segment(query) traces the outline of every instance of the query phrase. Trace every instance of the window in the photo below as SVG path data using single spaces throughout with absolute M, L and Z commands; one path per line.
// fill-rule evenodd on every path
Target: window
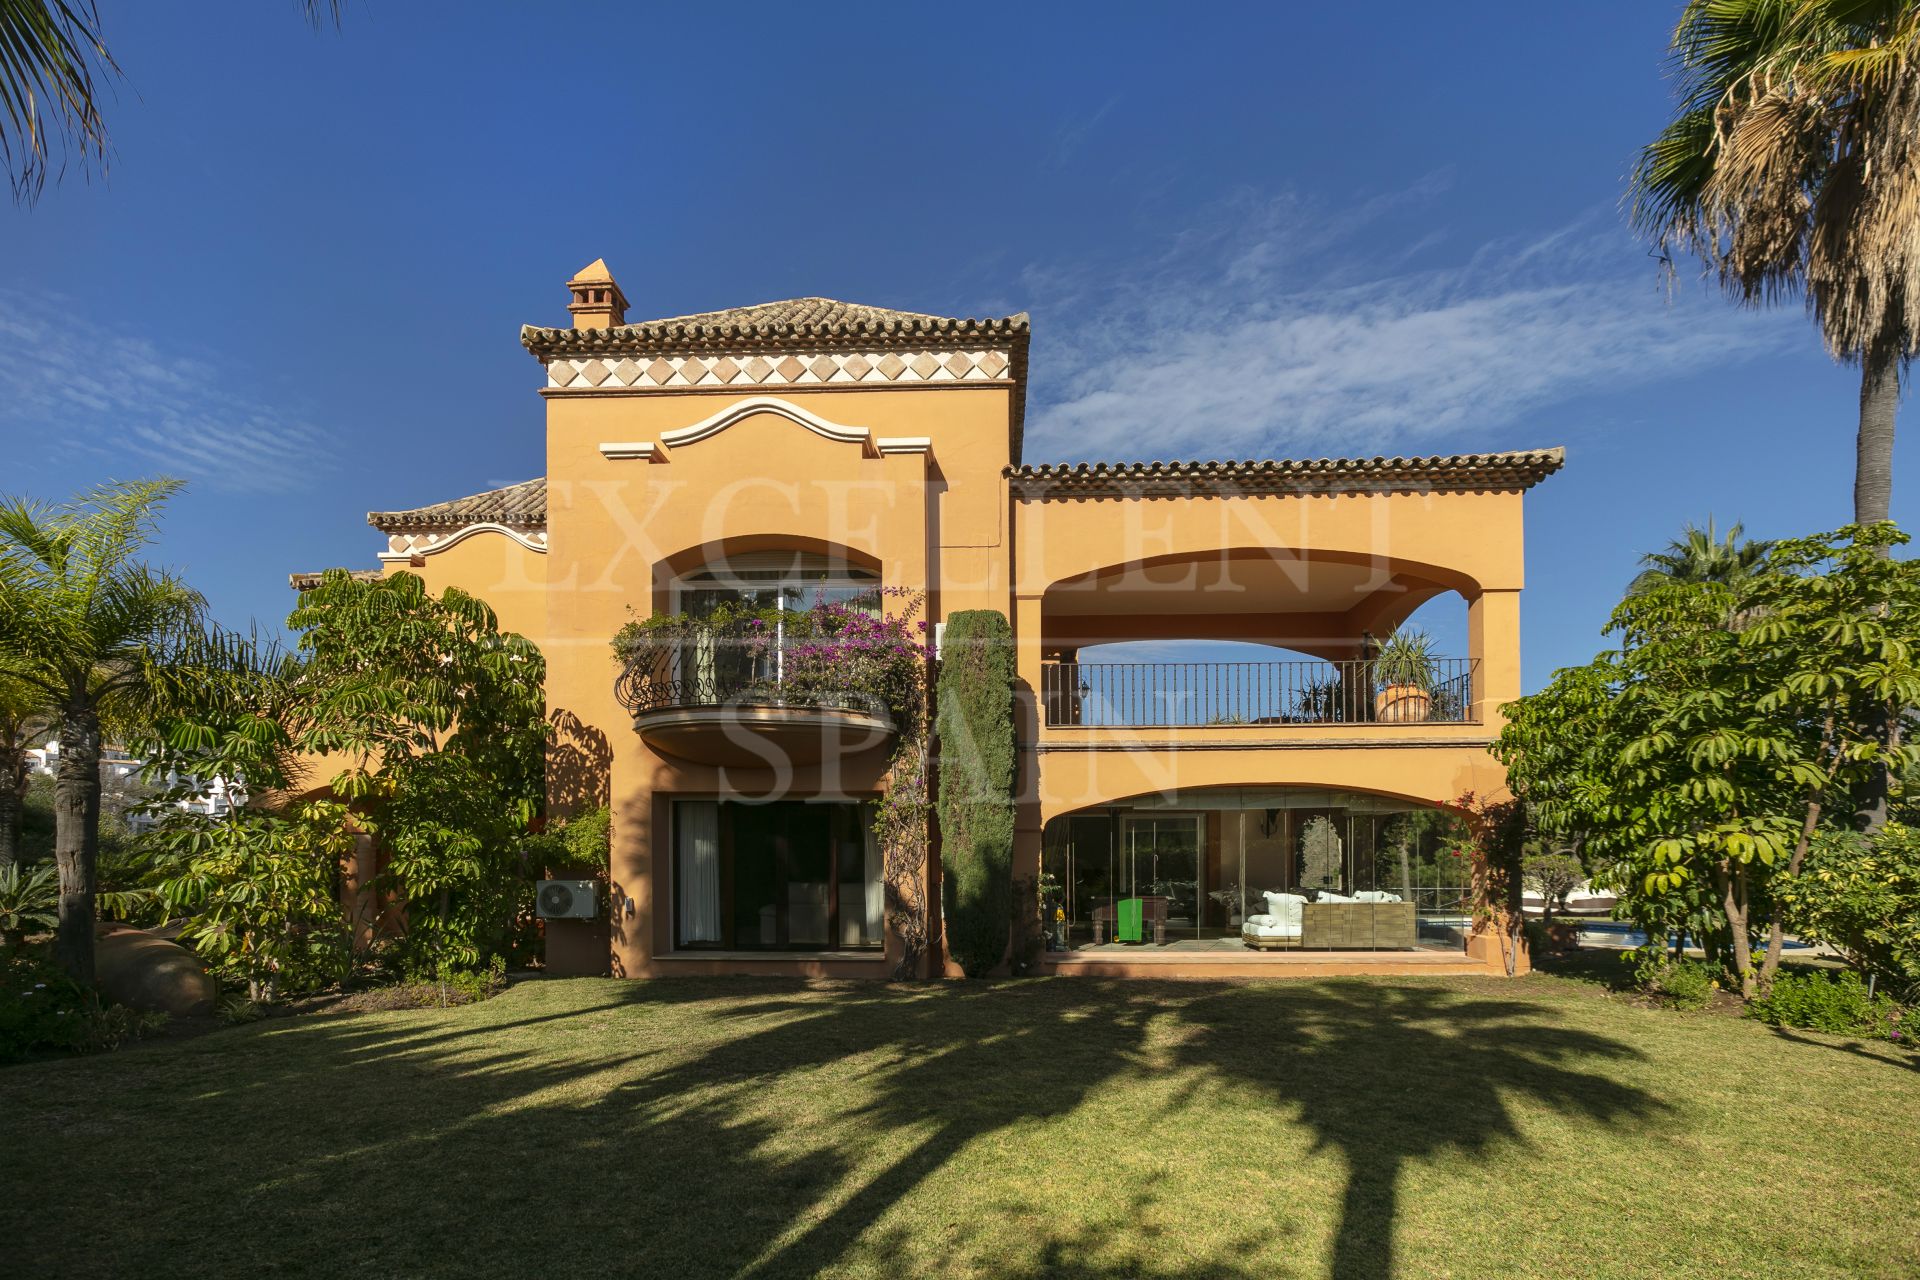
M 675 609 L 697 618 L 706 617 L 725 604 L 744 604 L 790 612 L 804 611 L 822 603 L 866 605 L 878 609 L 879 574 L 837 558 L 809 553 L 771 552 L 732 557 L 707 566 L 678 580 L 675 586 Z
M 682 949 L 805 950 L 878 948 L 883 945 L 881 864 L 871 802 L 783 801 L 753 804 L 732 801 L 687 799 L 673 801 L 675 946 Z

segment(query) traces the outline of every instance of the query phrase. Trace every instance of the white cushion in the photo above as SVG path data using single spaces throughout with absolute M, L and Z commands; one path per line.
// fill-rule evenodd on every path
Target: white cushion
M 1314 900 L 1319 903 L 1352 903 L 1360 900 L 1359 899 L 1328 891 L 1322 890 Z
M 1353 900 L 1359 902 L 1387 903 L 1403 901 L 1400 896 L 1387 891 L 1377 890 L 1363 890 L 1355 893 Z
M 1280 892 L 1270 892 L 1262 895 L 1268 903 L 1267 916 L 1273 920 L 1277 926 L 1284 927 L 1293 931 L 1285 936 L 1296 936 L 1301 926 L 1302 912 L 1306 900 L 1302 895 Z
M 1297 919 L 1290 922 L 1283 923 L 1270 916 L 1254 916 L 1244 922 L 1242 928 L 1243 937 L 1276 938 L 1299 938 L 1302 929 Z

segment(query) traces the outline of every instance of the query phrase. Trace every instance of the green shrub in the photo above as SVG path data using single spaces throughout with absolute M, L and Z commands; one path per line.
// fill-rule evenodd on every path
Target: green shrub
M 1015 748 L 1012 716 L 1015 669 L 1011 630 L 1006 618 L 995 610 L 957 612 L 947 620 L 938 685 L 937 733 L 939 742 L 938 809 L 948 946 L 968 976 L 982 976 L 1000 963 L 1009 948 L 1013 908 L 1011 882 L 1014 823 L 1013 787 Z
M 1627 953 L 1634 965 L 1634 981 L 1641 990 L 1670 1008 L 1691 1010 L 1703 1008 L 1710 1002 L 1723 974 L 1719 967 L 1703 961 L 1688 959 L 1675 960 L 1657 949 Z
M 27 932 L 53 931 L 57 924 L 58 880 L 55 866 L 45 863 L 31 867 L 12 862 L 0 870 L 0 952 L 11 951 L 19 946 Z
M 1822 971 L 1782 972 L 1775 977 L 1770 993 L 1750 1004 L 1750 1015 L 1769 1025 L 1810 1029 L 1838 1034 L 1879 1036 L 1898 1039 L 1899 1011 L 1896 1003 L 1884 994 L 1869 993 L 1868 985 L 1856 972 L 1846 971 L 1830 974 Z
M 156 1031 L 168 1021 L 166 1014 L 146 1013 L 102 1002 L 97 995 L 69 979 L 64 972 L 40 956 L 23 954 L 0 958 L 0 1062 L 17 1060 L 35 1053 L 100 1051 Z
M 609 807 L 602 805 L 588 811 L 550 822 L 543 831 L 527 838 L 524 847 L 537 872 L 576 867 L 589 867 L 605 871 L 610 865 L 611 818 Z
M 1920 829 L 1891 822 L 1872 839 L 1851 832 L 1825 831 L 1816 839 L 1798 876 L 1779 876 L 1773 890 L 1780 901 L 1788 929 L 1804 940 L 1832 945 L 1855 968 L 1906 989 L 1920 983 Z
M 340 1010 L 356 1012 L 454 1006 L 476 1003 L 492 997 L 505 988 L 505 961 L 496 956 L 485 969 L 477 970 L 451 970 L 438 974 L 414 972 L 398 982 L 351 994 L 334 1006 Z
M 266 1016 L 267 1007 L 242 993 L 232 993 L 222 997 L 217 1005 L 216 1014 L 221 1021 L 229 1025 L 239 1025 L 257 1021 Z

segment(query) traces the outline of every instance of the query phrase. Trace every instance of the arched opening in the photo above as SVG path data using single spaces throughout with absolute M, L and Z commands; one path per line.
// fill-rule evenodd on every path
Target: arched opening
M 1043 680 L 1058 694 L 1049 701 L 1050 724 L 1089 727 L 1180 727 L 1402 722 L 1453 723 L 1471 718 L 1473 664 L 1469 657 L 1468 602 L 1451 589 L 1428 598 L 1383 634 L 1363 633 L 1357 656 L 1327 658 L 1325 649 L 1246 639 L 1190 638 L 1107 641 L 1053 654 Z M 1383 690 L 1411 679 L 1422 696 L 1416 705 L 1400 695 L 1381 696 Z M 1422 655 L 1410 661 L 1381 662 L 1396 650 Z
M 1251 950 L 1461 950 L 1471 923 L 1465 862 L 1451 851 L 1460 846 L 1459 818 L 1439 806 L 1381 793 L 1277 785 L 1256 787 L 1213 787 L 1120 800 L 1054 817 L 1043 830 L 1042 844 L 1043 915 L 1049 949 L 1059 951 L 1133 949 L 1242 953 Z
M 858 688 L 826 650 L 825 640 L 881 610 L 881 574 L 874 557 L 806 538 L 757 537 L 724 540 L 682 551 L 655 564 L 655 613 L 628 623 L 614 638 L 622 662 L 615 695 L 634 715 L 635 727 L 657 750 L 697 762 L 755 768 L 817 763 L 830 756 L 851 756 L 886 745 L 897 733 L 889 709 L 876 693 Z
M 779 535 L 758 535 L 727 538 L 685 549 L 656 563 L 654 574 L 654 611 L 704 617 L 724 608 L 799 612 L 823 604 L 857 604 L 877 600 L 882 574 L 879 560 L 867 552 L 813 538 Z

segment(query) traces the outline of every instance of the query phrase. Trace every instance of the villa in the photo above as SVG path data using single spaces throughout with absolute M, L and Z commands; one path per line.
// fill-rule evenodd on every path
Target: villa
M 1409 458 L 1046 465 L 1023 458 L 1030 319 L 954 319 L 807 297 L 636 324 L 604 263 L 569 280 L 571 327 L 521 330 L 545 381 L 546 475 L 473 496 L 368 517 L 386 539 L 380 569 L 476 593 L 546 653 L 555 742 L 548 781 L 556 810 L 610 802 L 615 827 L 611 871 L 592 918 L 547 920 L 548 965 L 560 973 L 887 976 L 904 945 L 891 929 L 871 809 L 886 789 L 894 726 L 867 705 L 783 700 L 779 638 L 734 661 L 726 624 L 715 623 L 665 667 L 621 671 L 609 641 L 635 615 L 725 616 L 729 604 L 799 611 L 824 603 L 879 609 L 912 597 L 937 643 L 955 612 L 995 609 L 1011 620 L 1018 670 L 1015 884 L 1033 887 L 1040 972 L 1154 976 L 1505 971 L 1494 939 L 1477 933 L 1432 818 L 1465 793 L 1501 794 L 1504 773 L 1487 748 L 1519 683 L 1524 493 L 1563 465 L 1562 450 Z M 1452 593 L 1465 606 L 1465 653 L 1421 658 L 1415 678 L 1379 679 L 1378 645 L 1425 603 Z M 922 883 L 909 888 L 934 905 L 926 973 L 947 970 L 939 938 L 938 840 Z M 1210 662 L 1197 641 L 1266 645 L 1270 661 Z M 1213 377 L 1237 376 L 1225 352 Z

